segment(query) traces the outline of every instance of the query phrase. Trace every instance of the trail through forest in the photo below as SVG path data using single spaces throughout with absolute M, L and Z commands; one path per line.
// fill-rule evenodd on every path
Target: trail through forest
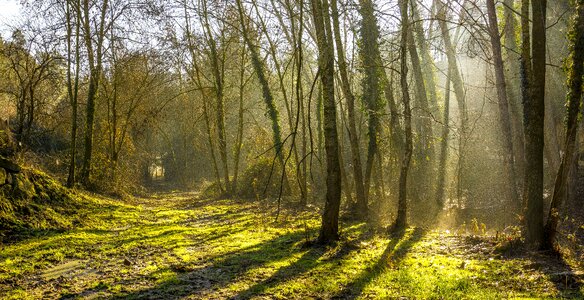
M 386 297 L 480 299 L 518 297 L 557 297 L 582 298 L 584 291 L 582 286 L 583 272 L 560 259 L 524 250 L 509 235 L 490 236 L 469 224 L 469 235 L 413 227 L 400 236 L 388 236 L 385 231 L 372 229 L 364 223 L 342 223 L 343 239 L 331 247 L 319 247 L 309 244 L 317 235 L 318 211 L 284 210 L 277 224 L 264 203 L 202 199 L 195 193 L 172 192 L 121 201 L 104 198 L 91 198 L 100 204 L 88 212 L 96 217 L 90 225 L 66 231 L 37 232 L 35 236 L 22 236 L 3 245 L 0 254 L 0 298 L 69 298 L 223 299 L 272 298 L 291 299 L 361 299 Z

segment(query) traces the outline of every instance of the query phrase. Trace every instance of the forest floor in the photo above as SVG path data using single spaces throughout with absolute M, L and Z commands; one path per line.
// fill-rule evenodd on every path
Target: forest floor
M 94 218 L 90 225 L 72 230 L 36 232 L 19 238 L 0 246 L 0 299 L 77 298 L 186 299 L 273 299 L 331 299 L 407 298 L 426 299 L 571 298 L 584 298 L 583 272 L 572 263 L 535 252 L 516 251 L 519 246 L 498 237 L 463 235 L 412 227 L 399 237 L 377 232 L 360 223 L 342 223 L 342 240 L 332 247 L 311 247 L 307 241 L 316 237 L 319 220 L 317 213 L 284 210 L 278 221 L 260 204 L 228 200 L 199 199 L 195 193 L 155 193 L 151 197 L 126 200 L 96 199 L 101 205 L 86 213 Z

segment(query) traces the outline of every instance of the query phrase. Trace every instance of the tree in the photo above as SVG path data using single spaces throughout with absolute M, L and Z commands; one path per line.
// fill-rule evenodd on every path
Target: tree
M 543 241 L 543 186 L 544 172 L 543 168 L 544 140 L 545 98 L 546 60 L 546 0 L 531 0 L 531 7 L 531 26 L 529 26 L 529 0 L 522 2 L 521 12 L 522 16 L 522 55 L 521 59 L 522 69 L 522 83 L 524 118 L 525 152 L 525 160 L 526 166 L 524 180 L 524 202 L 526 206 L 525 216 L 526 232 L 526 238 L 528 242 L 539 246 Z M 530 29 L 534 40 L 530 39 Z
M 582 90 L 584 71 L 584 0 L 579 0 L 576 4 L 576 14 L 573 22 L 573 26 L 569 36 L 571 44 L 570 62 L 568 63 L 569 69 L 567 84 L 569 88 L 569 92 L 567 98 L 567 111 L 566 134 L 564 144 L 564 153 L 555 180 L 553 195 L 547 220 L 544 229 L 544 237 L 542 243 L 541 248 L 545 250 L 552 250 L 554 246 L 557 229 L 560 217 L 559 210 L 566 196 L 566 189 L 568 178 L 572 165 L 572 161 L 576 151 L 576 141 L 581 115 L 580 110 L 582 106 Z
M 514 157 L 513 134 L 511 128 L 509 108 L 504 70 L 505 70 L 501 50 L 501 45 L 495 6 L 494 0 L 487 0 L 487 5 L 488 23 L 495 73 L 496 85 L 498 101 L 500 125 L 504 147 L 504 164 L 506 171 L 506 178 L 508 182 L 508 187 L 511 205 L 519 208 L 519 195 L 517 191 L 517 185 L 515 179 L 517 175 L 515 165 Z
M 319 66 L 321 83 L 323 88 L 323 103 L 324 115 L 323 119 L 327 169 L 326 180 L 326 193 L 325 204 L 319 236 L 317 242 L 324 243 L 329 243 L 339 238 L 338 227 L 338 222 L 341 191 L 341 179 L 339 157 L 339 150 L 336 118 L 336 113 L 334 81 L 334 58 L 332 30 L 330 23 L 329 7 L 328 0 L 311 0 L 311 7 L 316 34 L 318 51 L 318 62 Z
M 83 0 L 81 12 L 82 28 L 87 54 L 87 59 L 89 67 L 89 83 L 87 95 L 86 114 L 86 124 L 84 140 L 84 153 L 80 177 L 80 181 L 87 186 L 90 182 L 91 165 L 93 146 L 93 138 L 95 107 L 95 102 L 98 92 L 100 79 L 102 71 L 102 63 L 104 51 L 104 42 L 106 34 L 106 29 L 112 24 L 106 24 L 106 19 L 109 1 L 103 0 L 100 5 L 99 16 L 96 21 L 92 18 L 90 0 Z M 95 24 L 98 28 L 91 28 Z
M 75 184 L 77 145 L 77 132 L 78 98 L 79 84 L 80 62 L 80 14 L 80 5 L 79 1 L 66 1 L 66 32 L 67 54 L 67 90 L 71 108 L 71 143 L 69 168 L 67 182 L 67 187 L 71 187 Z M 72 76 L 72 69 L 74 65 L 74 74 Z
M 468 118 L 466 104 L 465 93 L 462 78 L 459 71 L 456 56 L 456 52 L 451 40 L 450 33 L 446 21 L 447 14 L 446 13 L 447 7 L 443 4 L 442 0 L 437 0 L 437 8 L 438 12 L 437 15 L 439 26 L 441 31 L 447 59 L 448 63 L 448 71 L 450 75 L 449 77 L 453 86 L 458 105 L 460 124 L 459 144 L 458 179 L 457 197 L 460 202 L 462 198 L 462 189 L 463 187 L 462 180 L 465 168 L 465 146 L 467 136 Z
M 399 183 L 398 212 L 394 230 L 398 231 L 403 230 L 407 227 L 407 179 L 413 147 L 412 142 L 412 126 L 410 100 L 407 79 L 407 74 L 408 70 L 407 65 L 408 43 L 409 31 L 408 8 L 407 0 L 399 0 L 401 19 L 401 31 L 400 54 L 401 58 L 400 77 L 400 82 L 404 107 L 405 143 L 405 149 L 401 165 Z
M 368 122 L 368 142 L 367 157 L 364 176 L 365 200 L 359 208 L 362 214 L 367 215 L 367 203 L 369 195 L 371 176 L 375 156 L 378 150 L 379 116 L 381 106 L 380 103 L 380 81 L 379 77 L 380 71 L 379 65 L 381 61 L 379 60 L 380 54 L 378 42 L 379 36 L 379 31 L 376 18 L 374 14 L 374 3 L 370 0 L 360 0 L 359 7 L 359 12 L 362 18 L 360 34 L 361 36 L 361 43 L 359 50 L 363 65 L 363 73 L 362 85 L 363 93 L 362 98 L 367 110 Z
M 514 0 L 504 0 L 504 16 L 505 20 L 504 31 L 504 43 L 506 51 L 505 61 L 508 68 L 505 69 L 506 73 L 505 77 L 508 82 L 506 86 L 508 90 L 507 96 L 509 105 L 513 131 L 514 145 L 514 159 L 516 166 L 516 170 L 518 177 L 523 178 L 524 164 L 524 143 L 521 101 L 519 93 L 519 85 L 518 81 L 520 69 L 519 60 L 519 52 L 516 33 L 517 27 L 516 13 L 514 10 Z
M 286 175 L 285 160 L 283 150 L 283 144 L 281 136 L 281 130 L 279 120 L 279 113 L 274 100 L 265 72 L 264 64 L 260 57 L 257 47 L 252 41 L 246 24 L 244 11 L 241 0 L 237 0 L 237 6 L 243 39 L 249 49 L 253 67 L 261 86 L 263 97 L 272 126 L 272 134 L 275 152 L 279 162 L 282 167 L 283 177 L 283 184 L 286 188 L 288 185 L 288 181 Z
M 341 39 L 339 20 L 339 15 L 336 0 L 331 0 L 332 15 L 333 27 L 337 52 L 337 57 L 339 72 L 341 79 L 341 87 L 347 103 L 348 127 L 350 149 L 351 149 L 353 173 L 356 195 L 356 204 L 354 209 L 358 216 L 365 218 L 367 215 L 368 204 L 364 186 L 362 168 L 360 147 L 359 146 L 359 138 L 356 127 L 355 104 L 355 97 L 352 91 L 347 72 L 347 65 L 344 50 L 344 46 Z
M 207 1 L 202 1 L 203 10 L 202 13 L 202 21 L 205 34 L 205 40 L 209 48 L 209 59 L 211 63 L 211 68 L 214 81 L 214 85 L 216 98 L 216 122 L 218 137 L 219 152 L 223 170 L 223 177 L 227 194 L 231 194 L 231 189 L 232 187 L 230 183 L 227 153 L 227 145 L 225 123 L 224 94 L 224 63 L 225 54 L 221 55 L 218 53 L 217 44 L 210 27 L 208 15 Z M 222 50 L 225 51 L 226 46 L 224 43 L 225 39 L 224 34 L 226 29 L 222 27 L 221 32 L 220 39 Z

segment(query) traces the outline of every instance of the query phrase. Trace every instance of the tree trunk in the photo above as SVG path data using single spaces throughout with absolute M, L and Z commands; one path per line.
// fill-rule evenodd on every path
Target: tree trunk
M 532 25 L 531 30 L 534 37 L 529 51 L 530 40 L 529 33 L 528 7 L 529 1 L 522 2 L 522 35 L 523 39 L 522 52 L 523 75 L 524 83 L 523 89 L 524 93 L 524 121 L 525 143 L 525 159 L 526 165 L 524 189 L 524 201 L 526 205 L 526 238 L 528 242 L 539 246 L 543 240 L 543 174 L 544 134 L 545 104 L 545 73 L 546 69 L 545 60 L 546 33 L 545 32 L 546 0 L 532 0 L 531 4 L 532 14 Z
M 365 195 L 362 170 L 361 155 L 359 145 L 359 137 L 356 130 L 355 113 L 355 98 L 350 86 L 349 79 L 347 73 L 347 66 L 344 51 L 344 46 L 341 39 L 339 21 L 339 17 L 337 5 L 337 0 L 331 0 L 333 28 L 337 50 L 337 57 L 342 90 L 347 102 L 349 140 L 352 157 L 353 176 L 355 185 L 356 195 L 356 204 L 354 209 L 357 216 L 363 219 L 367 217 L 368 203 Z
M 225 122 L 224 99 L 224 78 L 222 70 L 222 64 L 225 62 L 221 62 L 217 50 L 217 46 L 208 21 L 208 15 L 206 1 L 202 1 L 203 5 L 203 14 L 206 39 L 210 50 L 210 55 L 211 67 L 214 80 L 214 84 L 216 96 L 216 123 L 218 135 L 218 146 L 223 172 L 223 177 L 225 184 L 225 188 L 227 195 L 231 194 L 231 187 L 229 175 Z
M 67 53 L 68 57 L 67 64 L 67 86 L 68 94 L 72 111 L 71 114 L 71 141 L 70 158 L 67 182 L 67 187 L 72 188 L 75 183 L 76 160 L 77 150 L 77 132 L 78 98 L 80 51 L 80 46 L 79 42 L 80 36 L 80 10 L 79 3 L 76 3 L 75 14 L 76 12 L 75 21 L 75 72 L 74 79 L 72 79 L 71 69 L 72 51 L 71 38 L 73 33 L 72 24 L 72 14 L 70 1 L 66 2 L 67 16 Z
M 506 57 L 505 62 L 508 62 L 508 67 L 505 76 L 508 83 L 507 88 L 507 95 L 510 111 L 513 139 L 514 159 L 516 170 L 517 178 L 523 178 L 524 170 L 524 136 L 522 118 L 522 110 L 520 101 L 518 80 L 520 71 L 518 48 L 516 37 L 516 31 L 517 23 L 515 11 L 511 10 L 514 6 L 514 0 L 504 0 L 505 7 L 504 10 L 505 22 L 504 35 L 505 39 Z M 516 184 L 522 184 L 521 181 Z
M 186 24 L 187 46 L 191 56 L 194 70 L 190 70 L 189 74 L 191 78 L 201 92 L 201 95 L 204 100 L 208 99 L 207 94 L 201 80 L 201 71 L 198 64 L 190 28 L 190 19 L 187 8 L 186 1 L 183 6 Z M 211 122 L 207 105 L 209 101 L 203 101 L 202 105 L 205 127 L 211 160 L 216 182 L 218 185 L 222 194 L 225 190 L 222 184 L 217 162 L 213 140 Z
M 276 153 L 276 156 L 282 168 L 283 176 L 283 184 L 286 189 L 289 189 L 288 178 L 287 180 L 286 169 L 283 152 L 283 146 L 281 136 L 281 131 L 279 121 L 279 113 L 275 104 L 264 69 L 264 65 L 260 58 L 256 45 L 253 44 L 248 34 L 248 29 L 247 29 L 241 0 L 237 0 L 238 11 L 239 15 L 240 23 L 242 27 L 242 32 L 243 38 L 250 52 L 252 64 L 262 89 L 263 98 L 267 108 L 268 114 L 272 123 L 273 142 Z
M 408 50 L 412 66 L 412 70 L 415 81 L 415 93 L 417 105 L 420 112 L 417 114 L 420 119 L 421 124 L 420 141 L 420 147 L 422 148 L 420 152 L 420 161 L 425 162 L 427 157 L 431 159 L 433 155 L 433 147 L 432 142 L 433 134 L 432 132 L 431 113 L 428 101 L 428 97 L 422 69 L 415 42 L 413 38 L 413 35 L 410 31 L 408 39 Z M 424 166 L 426 170 L 429 166 Z
M 384 88 L 384 95 L 387 102 L 390 113 L 390 129 L 391 147 L 393 150 L 395 157 L 401 157 L 403 148 L 403 137 L 404 135 L 403 130 L 399 121 L 399 114 L 398 109 L 393 93 L 393 78 L 390 80 L 384 67 L 381 72 L 381 77 Z
M 397 231 L 404 230 L 407 225 L 407 179 L 412 152 L 412 135 L 411 116 L 410 99 L 407 81 L 407 48 L 409 31 L 408 9 L 407 0 L 400 0 L 399 2 L 401 15 L 401 37 L 400 50 L 401 56 L 400 81 L 404 106 L 405 145 L 404 155 L 401 166 L 399 182 L 398 213 L 395 225 L 395 230 Z
M 238 128 L 236 138 L 234 154 L 234 167 L 232 185 L 231 191 L 235 194 L 237 194 L 237 187 L 239 171 L 240 156 L 242 147 L 243 140 L 244 122 L 244 94 L 246 81 L 245 76 L 246 64 L 245 66 L 246 59 L 245 50 L 242 46 L 241 55 L 239 79 L 239 96 L 238 119 Z
M 442 0 L 437 0 L 438 6 L 438 12 L 437 16 L 442 35 L 448 62 L 448 68 L 451 75 L 450 77 L 452 82 L 457 100 L 459 113 L 460 125 L 459 144 L 458 179 L 457 196 L 459 203 L 462 199 L 462 190 L 464 186 L 462 179 L 464 178 L 465 168 L 465 145 L 467 137 L 467 123 L 468 119 L 466 106 L 465 93 L 460 72 L 458 68 L 455 49 L 452 43 L 448 27 L 446 21 L 446 8 L 442 2 Z
M 90 184 L 91 165 L 93 146 L 93 136 L 95 107 L 95 101 L 98 91 L 102 68 L 102 52 L 103 42 L 105 35 L 105 20 L 108 7 L 108 0 L 103 0 L 100 13 L 101 13 L 99 28 L 97 34 L 97 41 L 94 48 L 91 29 L 90 18 L 90 7 L 89 0 L 83 1 L 83 8 L 84 20 L 83 25 L 84 37 L 87 50 L 88 60 L 90 71 L 89 83 L 86 108 L 86 125 L 84 141 L 84 154 L 82 168 L 80 176 L 81 182 L 86 185 Z
M 419 16 L 419 13 L 417 4 L 417 0 L 410 0 L 412 8 L 413 18 L 414 18 L 413 29 L 415 36 L 415 40 L 419 49 L 421 61 L 422 72 L 428 96 L 428 100 L 430 112 L 439 120 L 438 102 L 438 98 L 436 90 L 436 85 L 434 75 L 434 62 L 429 50 L 428 49 L 428 43 L 424 34 L 423 21 Z
M 450 127 L 449 129 L 450 103 L 450 96 L 451 92 L 450 71 L 447 72 L 446 80 L 444 102 L 444 108 L 442 129 L 441 136 L 440 151 L 438 171 L 437 188 L 435 195 L 436 202 L 438 206 L 438 212 L 444 208 L 444 198 L 445 184 L 446 172 L 447 170 L 446 165 L 448 154 L 448 142 Z
M 569 35 L 572 44 L 571 55 L 571 62 L 568 77 L 568 83 L 569 91 L 568 96 L 567 128 L 564 146 L 564 154 L 555 179 L 554 190 L 546 224 L 544 228 L 544 239 L 542 245 L 543 250 L 552 250 L 554 246 L 557 229 L 560 217 L 560 208 L 566 196 L 566 188 L 568 179 L 576 152 L 576 142 L 579 126 L 578 116 L 582 102 L 582 90 L 584 70 L 584 0 L 577 1 L 577 12 L 572 31 Z
M 513 142 L 508 102 L 507 97 L 507 92 L 504 73 L 504 67 L 501 50 L 501 46 L 494 0 L 487 0 L 487 9 L 489 24 L 489 31 L 493 55 L 495 74 L 496 85 L 498 100 L 499 114 L 502 137 L 504 146 L 504 164 L 510 199 L 510 204 L 517 208 L 521 207 L 515 179 L 517 175 L 515 168 Z
M 326 193 L 325 204 L 320 231 L 318 239 L 319 243 L 329 243 L 339 238 L 338 227 L 338 223 L 341 189 L 341 179 L 339 157 L 338 135 L 337 133 L 335 95 L 334 88 L 334 57 L 332 31 L 330 21 L 328 0 L 311 0 L 312 11 L 317 39 L 319 68 L 321 72 L 321 81 L 323 89 L 324 129 L 327 168 L 326 185 Z
M 363 65 L 364 75 L 362 83 L 363 89 L 363 100 L 367 108 L 368 122 L 368 147 L 366 164 L 365 168 L 364 185 L 365 198 L 368 199 L 371 179 L 371 173 L 375 156 L 378 150 L 378 141 L 380 101 L 380 89 L 379 74 L 380 54 L 378 42 L 379 36 L 379 31 L 374 13 L 374 3 L 370 0 L 359 0 L 359 12 L 362 17 L 361 34 L 362 44 L 359 50 Z

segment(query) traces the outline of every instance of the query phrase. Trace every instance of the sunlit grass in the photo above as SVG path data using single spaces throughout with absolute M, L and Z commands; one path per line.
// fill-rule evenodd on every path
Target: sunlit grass
M 4 246 L 1 251 L 0 270 L 0 298 L 56 298 L 64 296 L 79 297 L 165 298 L 170 295 L 195 299 L 240 297 L 245 298 L 263 297 L 284 299 L 325 298 L 387 298 L 402 297 L 432 299 L 493 299 L 515 297 L 575 297 L 584 291 L 566 289 L 529 258 L 504 259 L 478 240 L 473 242 L 449 233 L 413 228 L 398 236 L 376 233 L 364 224 L 342 224 L 343 240 L 330 247 L 306 246 L 307 240 L 316 237 L 319 215 L 286 210 L 278 223 L 258 205 L 246 202 L 197 200 L 194 194 L 169 194 L 149 199 L 134 199 L 130 205 L 104 199 L 88 199 L 102 205 L 89 205 L 84 213 L 92 216 L 92 221 L 77 229 L 32 237 Z

